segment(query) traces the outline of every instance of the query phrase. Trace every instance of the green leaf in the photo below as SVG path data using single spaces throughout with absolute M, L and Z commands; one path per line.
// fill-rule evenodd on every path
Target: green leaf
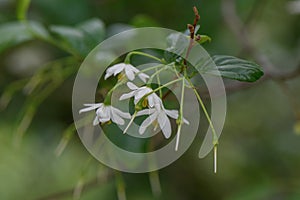
M 74 50 L 80 54 L 81 56 L 85 56 L 104 39 L 105 35 L 105 31 L 103 22 L 101 20 L 97 19 L 92 19 L 75 26 L 77 27 L 61 26 L 51 26 L 50 29 L 53 34 L 58 40 L 69 48 Z
M 245 82 L 254 82 L 261 78 L 264 74 L 261 67 L 258 65 L 252 62 L 234 57 L 232 56 L 222 56 L 218 55 L 212 57 L 213 60 L 216 65 L 218 70 L 214 69 L 208 69 L 205 73 L 216 75 L 220 75 L 225 78 L 232 79 Z
M 1 34 L 0 41 L 0 53 L 1 53 L 7 49 L 27 41 L 33 40 L 35 36 L 48 37 L 48 35 L 47 31 L 40 23 L 36 22 L 31 22 L 27 23 L 23 22 L 9 22 L 11 23 L 7 23 L 0 26 L 0 36 Z
M 23 20 L 26 19 L 26 14 L 30 4 L 31 0 L 18 0 L 17 7 L 17 17 L 19 20 Z
M 212 40 L 209 36 L 205 35 L 200 35 L 200 41 L 199 39 L 198 43 L 201 44 L 208 42 L 211 42 Z

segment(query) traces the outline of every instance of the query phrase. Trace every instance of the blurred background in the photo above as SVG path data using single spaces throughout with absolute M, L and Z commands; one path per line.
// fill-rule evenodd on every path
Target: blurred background
M 24 199 L 80 199 L 84 200 L 101 199 L 118 199 L 118 191 L 115 183 L 120 181 L 120 177 L 91 157 L 80 141 L 74 130 L 71 103 L 72 88 L 75 75 L 84 55 L 96 45 L 107 37 L 132 27 L 159 26 L 184 32 L 187 23 L 192 23 L 194 17 L 192 6 L 198 6 L 201 17 L 201 34 L 206 34 L 212 37 L 212 42 L 203 46 L 211 55 L 220 54 L 231 55 L 249 59 L 263 65 L 266 75 L 261 82 L 250 84 L 242 84 L 238 82 L 226 81 L 228 93 L 228 108 L 226 122 L 220 141 L 218 159 L 218 174 L 213 174 L 212 155 L 199 160 L 198 153 L 207 125 L 200 126 L 199 135 L 185 155 L 171 165 L 159 171 L 160 185 L 151 183 L 157 174 L 122 174 L 127 199 L 167 199 L 173 200 L 208 199 L 240 200 L 281 199 L 296 200 L 300 199 L 300 93 L 300 74 L 298 69 L 300 61 L 300 1 L 276 0 L 212 0 L 184 1 L 174 0 L 152 1 L 122 0 L 32 0 L 28 10 L 27 17 L 31 26 L 38 34 L 34 34 L 18 21 L 16 12 L 22 8 L 17 1 L 0 0 L 0 170 L 0 199 L 7 200 Z M 92 30 L 96 30 L 99 37 L 82 42 L 85 38 L 80 25 L 92 19 L 92 23 L 85 23 Z M 19 18 L 23 17 L 20 10 Z

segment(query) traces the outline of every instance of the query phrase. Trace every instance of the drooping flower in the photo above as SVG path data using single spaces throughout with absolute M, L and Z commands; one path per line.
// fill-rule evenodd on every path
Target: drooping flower
M 105 80 L 111 76 L 115 76 L 123 71 L 124 71 L 126 76 L 129 80 L 133 81 L 136 75 L 144 82 L 148 81 L 146 79 L 150 77 L 147 74 L 143 73 L 132 65 L 130 64 L 120 63 L 111 67 L 106 70 L 106 74 L 104 78 Z
M 120 100 L 123 100 L 128 99 L 132 97 L 134 97 L 134 104 L 136 105 L 141 99 L 147 95 L 148 104 L 150 108 L 153 108 L 155 106 L 160 106 L 162 105 L 162 101 L 161 100 L 157 94 L 153 92 L 152 88 L 145 86 L 141 87 L 137 87 L 136 85 L 131 82 L 127 82 L 127 84 L 128 88 L 132 90 L 131 92 L 124 94 L 120 97 Z
M 93 124 L 94 126 L 100 123 L 102 123 L 109 122 L 110 120 L 119 125 L 124 125 L 125 122 L 123 118 L 130 119 L 131 117 L 132 116 L 128 113 L 126 113 L 110 105 L 106 105 L 102 103 L 98 103 L 96 104 L 84 104 L 84 106 L 88 106 L 87 107 L 80 110 L 79 113 L 87 112 L 93 110 L 97 109 L 96 112 L 96 116 L 93 122 Z
M 163 106 L 159 107 L 155 106 L 157 107 L 153 108 L 142 110 L 137 113 L 137 116 L 148 115 L 149 115 L 143 122 L 140 126 L 139 129 L 139 133 L 142 134 L 145 132 L 145 131 L 152 123 L 157 122 L 161 129 L 163 134 L 164 134 L 165 138 L 170 138 L 172 132 L 171 127 L 170 118 L 169 120 L 168 116 L 174 119 L 178 119 L 178 117 L 179 115 L 177 110 L 169 110 L 164 108 Z M 189 122 L 185 119 L 183 117 L 183 121 L 185 124 L 189 124 Z

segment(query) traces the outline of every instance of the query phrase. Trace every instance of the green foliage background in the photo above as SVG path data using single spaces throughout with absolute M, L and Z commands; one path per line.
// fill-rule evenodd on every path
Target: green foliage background
M 0 91 L 1 97 L 0 130 L 0 199 L 36 199 L 70 189 L 111 171 L 102 166 L 88 154 L 70 125 L 72 121 L 71 98 L 74 77 L 82 56 L 98 41 L 91 36 L 104 34 L 100 31 L 106 29 L 103 38 L 131 27 L 160 26 L 181 31 L 186 29 L 186 24 L 193 22 L 192 6 L 198 6 L 201 16 L 201 33 L 211 36 L 214 41 L 203 46 L 212 54 L 224 54 L 244 57 L 253 60 L 249 54 L 243 52 L 235 37 L 225 24 L 221 12 L 221 4 L 219 0 L 180 1 L 176 0 L 150 1 L 126 0 L 32 0 L 27 18 L 40 24 L 31 25 L 41 34 L 34 37 L 20 26 L 14 27 L 17 22 L 16 14 L 17 2 L 8 0 L 0 0 Z M 285 87 L 272 80 L 252 85 L 250 89 L 228 92 L 228 110 L 226 122 L 219 146 L 219 171 L 217 175 L 213 174 L 212 159 L 211 155 L 202 160 L 198 159 L 197 155 L 207 124 L 203 123 L 199 131 L 199 136 L 184 156 L 171 165 L 160 171 L 162 191 L 162 199 L 220 199 L 229 200 L 284 199 L 295 200 L 300 199 L 300 139 L 294 129 L 300 109 L 299 99 L 300 79 L 295 78 L 286 82 Z M 238 13 L 243 21 L 247 22 L 252 44 L 256 46 L 260 54 L 266 55 L 282 73 L 295 69 L 299 65 L 300 45 L 300 15 L 290 15 L 286 8 L 287 0 L 245 0 L 236 2 Z M 154 199 L 147 174 L 124 174 L 128 199 Z M 116 199 L 117 195 L 114 178 L 108 179 L 83 189 L 80 199 Z M 98 27 L 95 32 L 83 33 L 79 25 L 93 18 L 91 27 Z M 60 156 L 56 156 L 55 152 L 61 141 L 70 141 Z M 67 26 L 71 34 L 64 39 L 56 27 Z M 53 40 L 45 40 L 48 36 L 40 25 L 52 31 Z M 61 199 L 72 199 L 72 193 L 63 195 Z M 36 78 L 25 88 L 26 83 L 34 74 Z M 89 35 L 83 41 L 76 33 Z M 35 89 L 35 81 L 41 84 Z M 235 82 L 225 81 L 229 86 Z

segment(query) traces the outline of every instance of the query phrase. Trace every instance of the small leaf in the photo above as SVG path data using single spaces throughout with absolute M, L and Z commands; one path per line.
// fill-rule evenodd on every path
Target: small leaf
M 11 23 L 7 23 L 0 26 L 0 36 L 1 34 L 0 41 L 0 53 L 4 51 L 9 48 L 27 41 L 33 40 L 35 36 L 46 37 L 48 37 L 48 33 L 47 31 L 40 23 L 36 22 L 22 23 L 24 22 L 9 22 Z
M 219 56 L 213 56 L 212 58 L 217 67 L 217 69 L 207 69 L 204 73 L 216 75 L 220 75 L 225 78 L 232 79 L 245 82 L 254 82 L 256 81 L 263 76 L 264 72 L 263 74 L 262 68 L 258 65 L 252 62 L 234 57 L 232 56 L 221 56 L 217 55 Z
M 58 40 L 63 43 L 71 49 L 77 52 L 82 56 L 85 56 L 104 39 L 105 35 L 104 24 L 98 19 L 92 19 L 75 26 L 77 27 L 59 26 L 51 26 L 50 29 L 51 31 Z
M 208 42 L 211 42 L 212 40 L 209 36 L 205 35 L 200 35 L 200 41 L 199 39 L 198 43 L 201 44 Z
M 30 4 L 31 0 L 18 0 L 17 7 L 17 17 L 19 20 L 23 20 L 26 19 L 26 14 Z

